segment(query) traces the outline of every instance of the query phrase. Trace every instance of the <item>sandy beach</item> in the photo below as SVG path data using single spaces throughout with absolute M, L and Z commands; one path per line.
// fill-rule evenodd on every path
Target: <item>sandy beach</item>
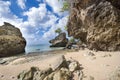
M 17 80 L 17 75 L 24 70 L 28 70 L 29 69 L 33 66 L 38 67 L 42 70 L 49 68 L 51 65 L 57 63 L 57 58 L 58 60 L 61 55 L 64 55 L 67 60 L 73 59 L 74 60 L 78 61 L 81 65 L 83 69 L 81 70 L 84 72 L 84 76 L 83 80 L 92 80 L 89 78 L 94 78 L 94 80 L 110 80 L 108 79 L 111 73 L 119 67 L 120 67 L 120 63 L 119 60 L 120 56 L 120 52 L 105 52 L 99 51 L 97 52 L 91 51 L 87 49 L 83 50 L 81 50 L 73 52 L 61 51 L 63 50 L 59 51 L 56 51 L 52 52 L 57 54 L 36 55 L 38 56 L 34 55 L 24 56 L 20 56 L 16 58 L 17 57 L 14 57 L 4 58 L 0 61 L 5 60 L 9 62 L 6 62 L 6 65 L 3 61 L 3 64 L 0 64 L 0 80 Z

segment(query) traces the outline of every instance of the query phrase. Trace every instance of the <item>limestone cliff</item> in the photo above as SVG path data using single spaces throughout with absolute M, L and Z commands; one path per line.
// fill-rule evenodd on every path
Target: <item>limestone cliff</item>
M 68 32 L 69 36 L 73 36 L 75 38 L 79 39 L 87 45 L 89 49 L 95 49 L 105 51 L 116 51 L 120 50 L 120 0 L 75 0 L 70 3 L 70 14 L 67 26 L 68 28 Z
M 0 57 L 10 56 L 13 55 L 21 53 L 25 51 L 25 47 L 26 43 L 25 39 L 23 38 L 21 33 L 19 29 L 8 23 L 4 22 L 4 25 L 0 26 Z

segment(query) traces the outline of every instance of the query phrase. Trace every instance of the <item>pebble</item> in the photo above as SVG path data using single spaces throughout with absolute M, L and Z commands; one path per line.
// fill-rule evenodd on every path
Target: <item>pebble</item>
M 3 75 L 1 75 L 1 78 L 5 76 Z
M 3 64 L 7 62 L 3 60 L 2 60 L 1 59 L 0 64 Z

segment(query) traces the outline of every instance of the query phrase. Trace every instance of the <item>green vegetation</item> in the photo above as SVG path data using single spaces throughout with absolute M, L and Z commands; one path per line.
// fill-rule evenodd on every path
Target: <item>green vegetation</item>
M 69 9 L 69 5 L 67 1 L 64 1 L 63 6 L 61 10 L 61 12 L 67 11 Z
M 64 0 L 63 7 L 61 8 L 61 12 L 68 11 L 69 7 L 69 5 L 67 1 L 68 0 Z M 61 0 L 57 0 L 59 1 Z
M 55 34 L 56 33 L 60 34 L 62 32 L 61 28 L 59 28 L 55 30 Z
M 72 43 L 76 42 L 75 41 L 75 40 L 72 36 L 72 39 L 71 37 L 69 41 Z
M 64 26 L 64 28 L 67 32 L 68 27 L 67 29 L 67 26 Z

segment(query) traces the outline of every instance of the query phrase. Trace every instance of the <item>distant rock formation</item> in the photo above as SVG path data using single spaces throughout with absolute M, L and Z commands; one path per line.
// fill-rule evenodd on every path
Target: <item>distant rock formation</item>
M 120 0 L 74 0 L 70 5 L 71 9 L 70 10 L 70 14 L 67 26 L 68 28 L 68 32 L 69 36 L 73 36 L 75 38 L 80 39 L 83 43 L 87 44 L 88 48 L 92 50 L 95 49 L 95 50 L 108 51 L 120 51 Z
M 6 22 L 4 22 L 4 25 L 0 26 L 0 57 L 10 56 L 24 52 L 25 52 L 26 40 L 23 38 L 21 33 L 19 29 L 10 24 Z
M 65 47 L 68 42 L 68 39 L 66 37 L 66 33 L 60 33 L 59 35 L 55 37 L 56 38 L 49 41 L 52 45 L 49 47 Z

